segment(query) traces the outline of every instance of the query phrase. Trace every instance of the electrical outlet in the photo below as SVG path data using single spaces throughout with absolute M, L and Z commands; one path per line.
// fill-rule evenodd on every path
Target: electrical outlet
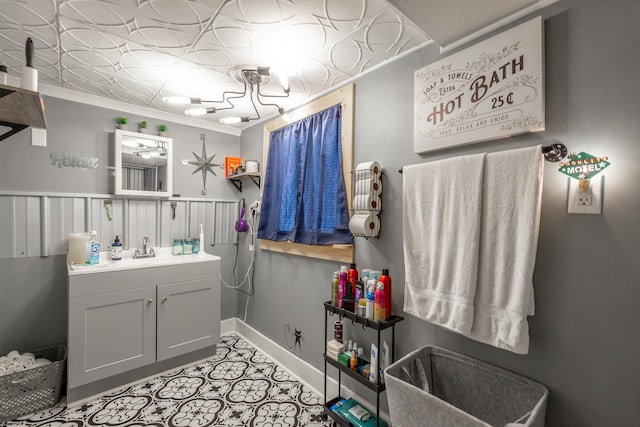
M 571 214 L 601 214 L 602 206 L 602 175 L 598 175 L 590 180 L 590 187 L 586 192 L 580 191 L 578 185 L 579 181 L 574 179 L 569 178 L 568 212 Z
M 261 208 L 261 201 L 259 200 L 254 200 L 250 206 L 250 212 L 253 214 L 260 214 Z
M 593 205 L 592 204 L 593 200 L 592 199 L 592 187 L 590 186 L 589 185 L 589 189 L 585 192 L 578 190 L 576 194 L 576 201 L 578 206 L 583 206 L 581 207 Z

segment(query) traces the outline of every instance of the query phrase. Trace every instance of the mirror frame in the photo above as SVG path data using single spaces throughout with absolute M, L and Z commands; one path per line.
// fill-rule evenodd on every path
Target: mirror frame
M 174 194 L 172 193 L 173 169 L 173 139 L 171 138 L 118 129 L 115 130 L 114 150 L 115 166 L 115 177 L 114 194 L 119 195 L 143 196 L 156 197 L 170 197 Z M 122 188 L 122 141 L 124 137 L 128 137 L 163 142 L 167 144 L 167 175 L 165 191 L 126 190 Z

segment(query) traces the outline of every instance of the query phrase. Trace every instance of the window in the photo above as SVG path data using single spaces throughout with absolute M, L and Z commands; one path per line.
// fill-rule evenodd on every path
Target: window
M 348 230 L 349 212 L 351 205 L 351 170 L 353 166 L 353 85 L 349 85 L 294 111 L 289 114 L 294 122 L 290 125 L 280 118 L 265 125 L 263 206 L 258 236 L 261 240 L 261 249 L 353 263 L 353 251 L 352 236 Z M 311 138 L 312 143 L 307 136 L 321 131 L 326 135 L 320 145 L 317 138 Z

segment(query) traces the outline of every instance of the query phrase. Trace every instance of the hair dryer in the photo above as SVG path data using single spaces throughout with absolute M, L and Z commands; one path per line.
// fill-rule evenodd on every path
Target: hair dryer
M 243 206 L 241 210 L 241 212 L 240 217 L 236 220 L 235 225 L 235 230 L 240 233 L 249 231 L 248 230 L 249 226 L 248 227 L 248 222 L 244 219 L 245 211 L 245 207 Z

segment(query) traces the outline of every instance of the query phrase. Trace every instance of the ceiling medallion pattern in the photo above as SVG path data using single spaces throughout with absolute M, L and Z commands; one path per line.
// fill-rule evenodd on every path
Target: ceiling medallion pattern
M 82 1 L 70 0 L 47 1 L 16 0 L 5 3 L 0 14 L 0 62 L 8 66 L 10 75 L 19 76 L 24 62 L 24 44 L 27 37 L 32 37 L 35 49 L 34 67 L 39 70 L 40 82 L 183 115 L 183 108 L 161 102 L 162 97 L 180 95 L 214 99 L 223 91 L 237 89 L 237 83 L 228 72 L 238 64 L 253 64 L 293 70 L 298 73 L 291 77 L 291 96 L 283 105 L 284 109 L 299 105 L 307 99 L 404 52 L 420 45 L 428 40 L 422 31 L 383 0 L 311 0 L 303 1 L 277 0 L 91 0 Z M 273 115 L 272 109 L 266 108 L 260 114 Z M 222 119 L 226 114 L 222 112 L 209 120 Z M 251 109 L 249 105 L 237 107 Z

